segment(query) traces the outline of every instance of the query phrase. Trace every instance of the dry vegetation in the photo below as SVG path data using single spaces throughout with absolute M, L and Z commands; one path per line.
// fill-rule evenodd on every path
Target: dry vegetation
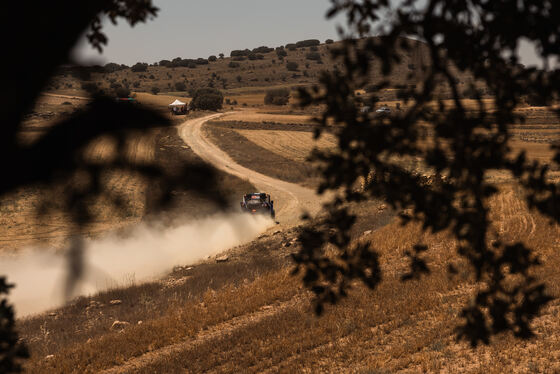
M 480 285 L 474 282 L 471 270 L 457 260 L 454 243 L 448 234 L 427 235 L 414 225 L 403 227 L 391 219 L 395 214 L 376 202 L 355 208 L 360 218 L 353 233 L 356 240 L 370 240 L 381 255 L 384 282 L 373 292 L 356 283 L 349 297 L 319 318 L 311 314 L 310 295 L 302 289 L 300 279 L 292 276 L 289 254 L 297 250 L 297 229 L 268 233 L 251 244 L 235 249 L 226 263 L 210 261 L 189 267 L 180 267 L 161 281 L 112 290 L 90 298 L 79 298 L 68 306 L 51 313 L 18 321 L 19 330 L 31 349 L 32 358 L 25 365 L 29 372 L 164 372 L 351 372 L 363 373 L 416 372 L 560 372 L 560 323 L 560 302 L 554 300 L 534 322 L 537 338 L 521 342 L 508 335 L 496 336 L 490 346 L 471 349 L 467 344 L 455 341 L 454 328 L 461 322 L 459 313 Z M 175 82 L 185 82 L 187 89 L 214 84 L 239 104 L 225 107 L 243 110 L 206 125 L 207 135 L 238 163 L 265 174 L 307 186 L 316 186 L 317 179 L 306 157 L 313 145 L 324 149 L 335 145 L 333 138 L 325 137 L 317 143 L 312 140 L 312 117 L 320 108 L 299 112 L 289 106 L 281 108 L 262 105 L 265 92 L 270 88 L 288 88 L 315 83 L 320 70 L 335 68 L 325 55 L 335 44 L 318 46 L 324 63 L 305 60 L 306 50 L 290 51 L 282 63 L 273 52 L 264 55 L 264 60 L 240 61 L 239 68 L 229 68 L 230 57 L 192 69 L 149 66 L 147 72 L 135 73 L 128 69 L 108 74 L 93 74 L 92 81 L 106 90 L 112 82 L 134 85 L 138 101 L 160 111 L 176 98 L 189 101 L 187 92 L 174 92 Z M 546 283 L 551 294 L 559 297 L 560 229 L 526 208 L 519 190 L 510 183 L 510 175 L 495 174 L 496 181 L 503 181 L 500 193 L 492 202 L 494 228 L 510 242 L 524 241 L 544 262 L 534 275 Z M 13 249 L 40 242 L 61 247 L 69 225 L 69 217 L 52 215 L 48 222 L 34 219 L 40 190 L 28 189 L 3 200 L 0 206 L 0 249 Z M 24 126 L 22 141 L 32 141 L 48 124 L 84 104 L 81 81 L 69 75 L 59 77 L 52 87 L 56 94 L 46 95 Z M 150 210 L 150 195 L 158 193 L 157 187 L 123 174 L 108 177 L 115 187 L 127 190 L 130 197 L 130 215 L 119 216 L 99 205 L 103 219 L 92 224 L 85 234 L 93 235 L 131 225 L 151 215 L 161 218 L 163 212 Z M 519 109 L 528 116 L 527 123 L 513 128 L 513 151 L 526 150 L 530 157 L 542 161 L 550 159 L 550 148 L 560 137 L 560 125 L 554 114 L 544 108 L 527 107 Z M 131 135 L 129 156 L 155 158 L 166 168 L 177 169 L 184 162 L 201 161 L 176 135 L 175 129 L 159 129 L 146 138 Z M 409 265 L 403 253 L 419 241 L 431 247 L 426 254 L 432 273 L 420 281 L 400 282 Z M 211 207 L 187 191 L 174 191 L 174 207 L 166 212 L 170 219 L 192 211 L 204 215 Z M 220 172 L 220 184 L 233 199 L 254 187 L 247 182 Z M 422 58 L 422 52 L 406 56 L 395 75 L 405 76 Z M 106 157 L 113 145 L 100 138 L 90 149 L 91 157 Z M 385 104 L 396 109 L 395 90 L 387 90 L 382 96 Z M 459 274 L 450 278 L 446 268 L 449 261 L 458 264 Z M 287 60 L 299 63 L 298 71 L 290 72 L 286 67 Z M 122 329 L 110 329 L 115 320 L 129 322 Z M 148 94 L 154 85 L 167 94 Z M 186 119 L 181 115 L 172 119 L 176 125 Z M 560 170 L 553 170 L 553 178 L 559 178 Z
M 534 323 L 537 338 L 521 343 L 509 335 L 497 336 L 490 346 L 471 349 L 467 344 L 455 341 L 454 329 L 460 323 L 459 312 L 480 284 L 475 284 L 470 270 L 458 262 L 459 274 L 451 279 L 446 270 L 446 263 L 455 261 L 454 243 L 446 233 L 427 235 L 414 225 L 403 227 L 395 222 L 371 232 L 364 233 L 358 240 L 370 240 L 381 255 L 384 278 L 380 286 L 372 292 L 357 283 L 347 299 L 337 306 L 327 308 L 325 315 L 319 318 L 312 315 L 308 294 L 301 289 L 299 279 L 290 275 L 285 261 L 266 264 L 248 261 L 247 268 L 260 269 L 245 278 L 238 273 L 231 274 L 233 263 L 194 267 L 179 286 L 171 287 L 174 297 L 165 305 L 157 295 L 166 290 L 171 281 L 101 295 L 95 299 L 105 306 L 96 306 L 85 298 L 51 316 L 22 323 L 24 336 L 32 342 L 33 357 L 27 367 L 33 372 L 92 372 L 108 368 L 113 372 L 263 372 L 354 372 L 435 371 L 458 372 L 542 372 L 559 370 L 560 344 L 556 337 L 560 330 L 557 320 L 560 304 L 553 301 Z M 559 296 L 557 268 L 560 264 L 560 228 L 539 216 L 527 211 L 516 188 L 510 185 L 501 185 L 501 193 L 491 202 L 495 229 L 507 228 L 506 240 L 513 242 L 519 240 L 534 248 L 544 265 L 535 271 L 535 276 L 546 283 L 552 295 Z M 401 282 L 401 277 L 408 269 L 404 252 L 419 241 L 431 247 L 426 256 L 433 273 L 420 281 Z M 270 257 L 279 259 L 293 248 L 277 249 L 295 233 L 286 233 L 278 240 L 278 234 L 266 236 L 240 251 L 250 254 L 270 251 Z M 111 318 L 132 322 L 122 331 L 110 331 Z M 70 317 L 74 323 L 64 325 L 69 341 L 61 340 L 58 324 Z M 122 306 L 107 306 L 112 297 L 123 299 Z M 219 275 L 222 271 L 232 278 L 231 282 Z M 200 279 L 205 280 L 208 291 L 204 292 Z M 221 286 L 212 285 L 214 276 Z
M 102 182 L 114 193 L 122 193 L 126 198 L 124 206 L 116 208 L 103 197 L 91 202 L 90 207 L 96 218 L 86 226 L 79 228 L 72 225 L 72 218 L 57 206 L 57 194 L 63 193 L 63 185 L 46 188 L 38 186 L 25 188 L 3 198 L 0 202 L 0 251 L 12 252 L 27 246 L 35 246 L 39 245 L 57 248 L 63 248 L 67 243 L 68 236 L 79 233 L 88 237 L 96 237 L 108 231 L 116 231 L 130 227 L 145 219 L 147 215 L 154 216 L 160 219 L 163 215 L 171 219 L 175 217 L 199 217 L 214 212 L 216 207 L 191 191 L 185 190 L 173 191 L 174 200 L 166 211 L 155 209 L 152 202 L 159 191 L 157 186 L 136 175 L 118 170 L 106 172 Z M 187 164 L 195 164 L 203 161 L 179 139 L 175 128 L 162 128 L 155 129 L 148 133 L 130 133 L 125 144 L 125 155 L 129 161 L 155 161 L 166 170 L 179 172 Z M 36 108 L 23 125 L 20 135 L 21 142 L 31 142 L 40 137 L 45 129 L 72 111 L 77 110 L 88 102 L 82 98 L 53 95 L 47 95 L 41 99 Z M 238 196 L 248 190 L 255 189 L 250 183 L 222 172 L 217 172 L 221 190 L 232 204 L 236 205 Z M 116 145 L 112 138 L 100 138 L 94 140 L 84 152 L 93 162 L 113 157 L 116 150 Z M 149 107 L 159 110 L 177 124 L 185 120 L 184 116 L 171 117 L 165 109 L 171 98 L 164 96 L 155 96 L 138 94 L 138 98 Z M 40 215 L 45 200 L 49 200 L 49 215 Z M 76 175 L 69 183 L 80 183 L 80 175 Z M 189 117 L 206 115 L 203 111 Z

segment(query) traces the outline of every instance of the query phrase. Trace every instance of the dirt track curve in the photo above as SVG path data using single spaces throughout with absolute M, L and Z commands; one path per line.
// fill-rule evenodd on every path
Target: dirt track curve
M 325 197 L 320 197 L 311 189 L 270 177 L 235 163 L 225 152 L 205 138 L 202 128 L 205 122 L 226 115 L 228 113 L 211 115 L 196 119 L 186 121 L 178 127 L 179 135 L 190 148 L 203 159 L 219 169 L 236 176 L 248 180 L 261 191 L 270 193 L 274 201 L 277 221 L 284 227 L 292 226 L 301 222 L 299 217 L 305 212 L 313 216 L 320 210 Z

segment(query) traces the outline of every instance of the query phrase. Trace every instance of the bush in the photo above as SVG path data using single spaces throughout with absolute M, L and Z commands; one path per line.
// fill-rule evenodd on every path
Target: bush
M 236 78 L 237 81 L 240 82 L 242 81 L 242 78 L 239 74 Z
M 273 89 L 267 91 L 264 99 L 264 103 L 268 105 L 284 105 L 288 104 L 290 95 L 290 93 L 288 89 Z
M 310 52 L 305 55 L 306 59 L 310 60 L 317 61 L 321 60 L 321 55 L 317 52 Z
M 140 87 L 140 83 L 139 81 L 135 81 L 133 84 L 134 89 L 135 88 L 139 88 Z
M 296 44 L 292 43 L 288 43 L 290 44 L 286 44 L 285 48 L 291 51 L 295 51 L 297 48 Z
M 219 56 L 220 59 L 223 59 L 224 58 L 224 54 L 222 53 L 220 53 Z
M 295 44 L 297 48 L 309 47 L 316 46 L 320 45 L 320 41 L 315 39 L 311 39 L 307 40 L 299 41 Z
M 238 57 L 243 56 L 247 56 L 252 52 L 248 49 L 244 49 L 246 50 L 234 50 L 230 52 L 230 57 Z
M 214 55 L 210 55 L 212 56 L 209 56 L 208 60 L 209 62 L 213 62 L 217 61 L 217 57 Z
M 325 42 L 325 44 L 332 44 L 335 42 L 331 39 L 327 39 Z
M 238 62 L 230 61 L 228 65 L 229 68 L 239 68 L 240 66 L 240 64 Z
M 254 53 L 258 53 L 265 54 L 274 51 L 274 49 L 266 46 L 260 46 L 262 47 L 255 48 L 251 51 Z
M 195 63 L 198 65 L 207 65 L 209 63 L 207 59 L 202 58 L 198 58 Z
M 141 63 L 139 62 L 137 63 L 131 67 L 131 71 L 134 72 L 143 72 L 147 71 L 148 65 L 147 63 Z
M 129 97 L 131 92 L 129 88 L 125 87 L 120 87 L 114 90 L 115 94 L 118 98 L 125 98 Z
M 103 72 L 107 73 L 111 73 L 125 69 L 122 67 L 124 66 L 114 63 L 107 63 L 103 68 Z
M 319 51 L 318 50 L 318 47 L 316 46 L 312 46 L 311 48 L 310 46 L 310 51 L 315 52 Z
M 236 61 L 243 61 L 247 60 L 247 57 L 245 56 L 236 56 L 231 58 L 233 59 L 231 60 Z
M 221 91 L 213 88 L 203 88 L 195 91 L 191 102 L 191 106 L 193 109 L 210 110 L 216 110 L 221 109 L 224 101 L 224 97 Z
M 299 65 L 295 62 L 287 62 L 286 67 L 289 71 L 297 71 Z
M 157 86 L 153 86 L 151 89 L 152 94 L 157 95 L 160 91 L 160 90 Z
M 170 67 L 172 67 L 172 62 L 168 60 L 162 60 L 159 62 L 159 66 Z
M 185 83 L 183 82 L 176 82 L 175 85 L 175 89 L 178 91 L 186 91 L 187 88 Z
M 288 54 L 286 50 L 284 49 L 278 49 L 277 48 L 276 53 L 279 58 L 286 57 Z

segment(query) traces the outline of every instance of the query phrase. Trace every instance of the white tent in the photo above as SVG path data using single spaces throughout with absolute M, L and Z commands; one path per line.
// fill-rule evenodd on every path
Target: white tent
M 184 106 L 187 104 L 183 102 L 179 101 L 181 100 L 178 100 L 178 99 L 173 102 L 174 103 L 169 104 L 170 107 L 175 107 Z

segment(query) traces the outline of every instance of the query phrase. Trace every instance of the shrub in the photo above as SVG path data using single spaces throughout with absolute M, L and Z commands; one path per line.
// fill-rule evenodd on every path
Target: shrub
M 297 71 L 299 65 L 295 62 L 291 61 L 293 62 L 287 62 L 286 67 L 289 71 Z
M 321 56 L 320 55 L 318 52 L 310 52 L 305 55 L 306 59 L 310 60 L 317 61 L 321 60 Z
M 195 91 L 191 102 L 191 106 L 193 109 L 212 110 L 217 110 L 222 108 L 224 97 L 221 91 L 213 88 L 203 88 Z
M 286 57 L 288 54 L 286 50 L 284 49 L 278 49 L 277 48 L 276 53 L 279 58 Z
M 251 52 L 247 57 L 248 57 L 248 59 L 253 61 L 256 60 L 262 60 L 264 59 L 264 55 L 260 54 L 256 54 Z M 244 59 L 244 57 L 238 57 L 235 59 L 240 58 Z
M 247 56 L 252 52 L 248 49 L 244 49 L 246 50 L 234 50 L 230 52 L 230 56 L 232 57 Z
M 152 94 L 157 95 L 160 91 L 160 90 L 157 86 L 153 86 L 151 89 Z
M 202 58 L 198 58 L 196 61 L 196 64 L 199 65 L 207 65 L 209 63 L 207 59 Z
M 183 82 L 176 82 L 175 85 L 175 89 L 178 91 L 186 91 L 186 87 L 187 88 L 185 83 Z
M 213 62 L 217 61 L 217 57 L 214 55 L 210 55 L 212 56 L 209 56 L 208 60 L 209 62 Z
M 243 61 L 247 60 L 247 57 L 243 56 L 236 56 L 231 59 L 234 61 Z
M 129 97 L 131 92 L 129 88 L 125 87 L 120 87 L 114 90 L 115 94 L 118 98 L 125 98 Z
M 291 51 L 295 51 L 297 48 L 296 44 L 292 43 L 288 43 L 290 44 L 286 44 L 285 48 Z
M 103 72 L 107 73 L 111 73 L 125 69 L 122 67 L 124 66 L 114 63 L 107 63 L 103 68 Z
M 320 45 L 320 41 L 315 39 L 311 39 L 307 40 L 299 41 L 295 44 L 297 48 L 309 47 L 316 46 Z
M 224 54 L 222 53 L 220 53 L 219 56 L 220 59 L 223 59 L 224 58 Z
M 237 81 L 240 82 L 242 81 L 242 78 L 239 74 L 236 78 Z
M 230 61 L 228 65 L 229 68 L 239 68 L 240 66 L 240 64 L 238 62 Z
M 172 62 L 168 60 L 162 60 L 159 62 L 159 66 L 170 67 L 172 67 Z
M 140 83 L 139 81 L 135 81 L 133 84 L 134 89 L 135 88 L 139 88 L 140 87 Z
M 319 51 L 318 50 L 318 47 L 316 46 L 312 46 L 311 48 L 310 46 L 310 51 L 315 52 Z
M 284 105 L 288 104 L 289 100 L 290 94 L 289 90 L 284 88 L 285 89 L 275 89 L 269 90 L 267 91 L 264 99 L 264 103 L 268 105 Z
M 260 46 L 262 47 L 255 48 L 251 51 L 254 53 L 258 53 L 265 54 L 274 51 L 274 49 L 266 46 Z
M 143 72 L 147 71 L 148 65 L 147 63 L 141 63 L 139 62 L 137 63 L 131 67 L 131 71 L 134 72 Z
M 327 39 L 325 42 L 325 44 L 332 44 L 335 42 L 331 39 Z

